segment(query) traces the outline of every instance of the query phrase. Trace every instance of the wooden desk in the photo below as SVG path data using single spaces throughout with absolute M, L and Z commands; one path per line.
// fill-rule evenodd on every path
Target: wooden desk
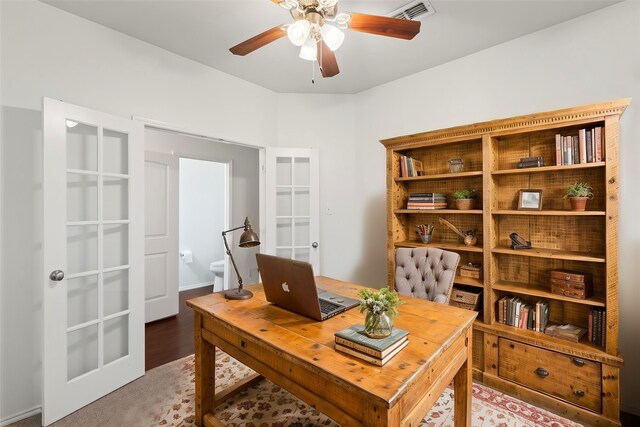
M 262 377 L 251 377 L 215 396 L 215 346 L 219 348 L 271 381 L 287 390 L 344 426 L 416 426 L 427 413 L 449 383 L 454 379 L 455 403 L 455 425 L 471 426 L 472 342 L 472 323 L 476 316 L 475 312 L 437 304 L 414 298 L 406 298 L 395 321 L 396 326 L 409 331 L 410 344 L 384 366 L 380 367 L 334 351 L 334 332 L 353 324 L 363 322 L 363 315 L 355 308 L 323 322 L 318 322 L 274 306 L 266 301 L 262 285 L 247 286 L 255 294 L 251 300 L 226 301 L 222 292 L 190 299 L 187 303 L 195 311 L 196 421 L 197 426 L 223 426 L 213 415 L 214 408 L 243 387 Z M 316 277 L 319 287 L 339 294 L 354 297 L 361 286 L 324 277 Z

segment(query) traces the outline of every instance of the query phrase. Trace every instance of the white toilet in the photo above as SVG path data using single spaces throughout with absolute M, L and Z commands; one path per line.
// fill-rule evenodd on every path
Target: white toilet
M 215 261 L 211 263 L 209 268 L 212 273 L 213 271 L 214 277 L 213 292 L 223 290 L 224 284 L 224 276 L 225 260 L 223 259 L 221 260 Z

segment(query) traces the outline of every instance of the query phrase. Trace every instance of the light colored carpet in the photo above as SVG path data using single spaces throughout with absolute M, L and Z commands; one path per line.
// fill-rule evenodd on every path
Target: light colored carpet
M 147 372 L 145 376 L 131 383 L 53 424 L 56 427 L 153 427 L 157 426 L 178 427 L 194 427 L 194 356 L 189 356 Z M 264 380 L 231 398 L 215 409 L 217 415 L 227 426 L 260 427 L 294 427 L 339 426 L 333 421 L 271 382 Z M 472 426 L 484 426 L 518 427 L 527 426 L 572 427 L 581 425 L 556 415 L 474 382 L 473 389 Z M 216 359 L 216 389 L 225 387 L 252 373 L 250 369 L 220 351 Z M 423 421 L 422 426 L 453 426 L 453 391 L 448 387 Z M 40 427 L 40 415 L 10 425 L 10 427 Z

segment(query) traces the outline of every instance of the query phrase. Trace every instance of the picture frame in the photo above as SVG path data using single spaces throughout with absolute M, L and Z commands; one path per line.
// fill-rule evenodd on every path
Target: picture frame
M 542 210 L 542 194 L 543 190 L 539 189 L 521 189 L 519 191 L 518 210 Z

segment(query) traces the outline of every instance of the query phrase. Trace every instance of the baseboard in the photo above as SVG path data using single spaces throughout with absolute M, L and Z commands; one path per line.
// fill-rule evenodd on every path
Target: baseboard
M 181 287 L 179 287 L 179 292 L 189 290 L 195 289 L 207 286 L 209 286 L 213 287 L 214 283 L 215 282 L 201 282 L 203 283 L 198 283 Z
M 0 427 L 3 427 L 8 425 L 22 420 L 38 414 L 42 412 L 40 405 L 36 407 L 31 409 L 23 412 L 19 414 L 0 420 Z

